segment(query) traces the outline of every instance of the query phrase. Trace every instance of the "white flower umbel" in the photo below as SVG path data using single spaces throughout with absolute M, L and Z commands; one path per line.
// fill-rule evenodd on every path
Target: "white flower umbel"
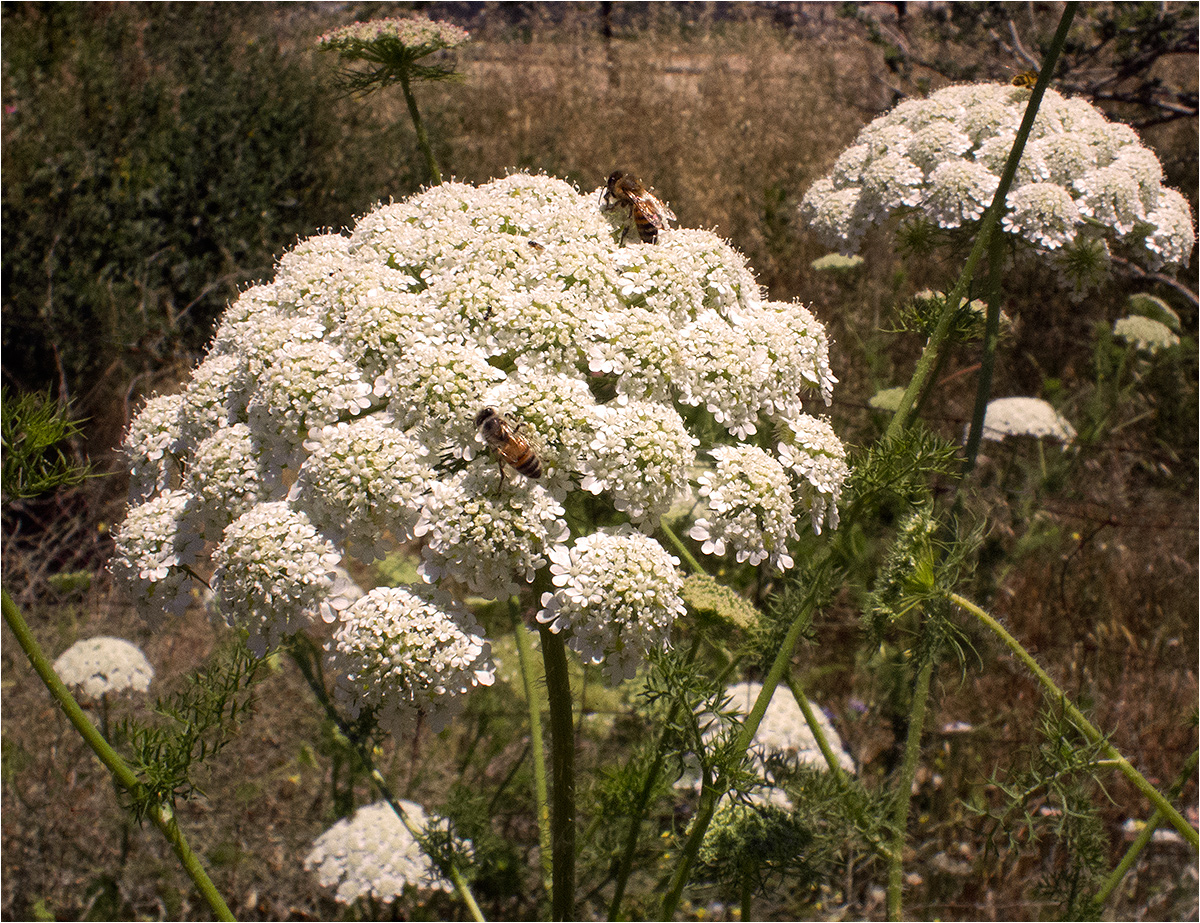
M 1138 349 L 1153 354 L 1178 344 L 1181 340 L 1168 326 L 1152 318 L 1135 315 L 1118 319 L 1114 324 L 1113 332 L 1115 336 Z
M 305 870 L 314 871 L 322 887 L 335 888 L 335 900 L 349 905 L 363 896 L 387 903 L 403 894 L 406 887 L 450 891 L 452 885 L 439 874 L 412 834 L 385 800 L 357 809 L 352 817 L 342 819 L 318 837 L 304 861 Z M 421 805 L 400 799 L 399 805 L 412 825 L 419 830 L 427 829 L 429 822 Z
M 152 615 L 165 611 L 180 615 L 189 603 L 188 588 L 190 577 L 186 568 L 195 562 L 204 542 L 190 521 L 191 496 L 182 490 L 171 490 L 131 508 L 114 535 L 115 552 L 111 565 L 114 575 L 126 588 L 143 614 Z
M 130 464 L 130 500 L 144 500 L 161 491 L 178 485 L 180 471 L 177 456 L 180 452 L 182 395 L 177 395 L 151 397 L 131 423 L 122 445 L 122 450 Z
M 656 527 L 659 519 L 685 491 L 698 440 L 689 435 L 678 413 L 670 406 L 649 402 L 632 402 L 624 406 L 610 404 L 598 407 L 595 414 L 595 437 L 589 448 L 590 455 L 581 461 L 580 468 L 585 474 L 580 486 L 591 493 L 610 495 L 614 507 L 648 531 Z
M 350 603 L 328 586 L 328 573 L 343 551 L 348 566 L 389 552 L 410 537 L 421 539 L 421 577 L 455 596 L 527 594 L 551 549 L 569 543 L 568 515 L 580 541 L 601 521 L 652 532 L 671 505 L 696 493 L 696 449 L 758 445 L 785 428 L 790 494 L 818 525 L 835 523 L 846 455 L 829 430 L 807 423 L 807 400 L 829 401 L 834 383 L 824 328 L 803 305 L 770 302 L 741 254 L 710 231 L 673 227 L 653 245 L 621 237 L 592 194 L 550 177 L 516 174 L 478 187 L 449 181 L 366 214 L 348 231 L 304 240 L 280 260 L 274 280 L 243 291 L 220 320 L 213 343 L 180 398 L 155 399 L 132 424 L 127 446 L 135 474 L 135 497 L 179 490 L 175 509 L 134 552 L 141 602 L 181 603 L 180 522 L 220 543 L 208 559 L 185 542 L 200 574 L 216 569 L 220 612 L 252 632 L 257 650 Z M 526 478 L 483 442 L 474 421 L 484 407 L 494 407 L 541 460 L 540 478 Z M 926 157 L 960 146 L 962 140 L 934 129 L 920 136 Z M 876 171 L 876 199 L 920 188 Z M 363 41 L 406 41 L 387 27 Z M 864 157 L 888 148 L 877 138 L 864 148 Z
M 838 505 L 843 487 L 850 473 L 846 450 L 827 421 L 807 415 L 803 415 L 781 427 L 777 449 L 781 463 L 795 474 L 798 480 L 800 497 L 810 510 L 813 531 L 820 535 L 823 523 L 836 530 L 839 523 Z
M 669 643 L 671 626 L 686 610 L 681 596 L 682 580 L 677 570 L 678 561 L 653 539 L 627 528 L 604 530 L 577 539 L 572 547 L 559 546 L 550 552 L 552 581 L 557 590 L 542 595 L 538 620 L 555 632 L 567 632 L 566 644 L 589 663 L 604 663 L 607 677 L 612 684 L 633 677 L 649 651 L 665 649 Z
M 295 633 L 319 617 L 332 621 L 331 611 L 322 607 L 334 586 L 334 571 L 342 557 L 331 543 L 321 537 L 306 516 L 282 501 L 259 504 L 233 522 L 225 531 L 224 538 L 212 556 L 215 566 L 211 586 L 220 612 L 229 625 L 249 631 L 248 645 L 255 656 L 264 656 L 267 650 L 277 646 L 282 637 Z
M 1001 442 L 1006 436 L 1020 436 L 1027 435 L 1039 438 L 1048 437 L 1067 443 L 1074 440 L 1076 433 L 1072 425 L 1044 400 L 1028 397 L 1009 397 L 992 400 L 988 403 L 983 426 L 983 438 Z
M 477 459 L 468 470 L 433 484 L 414 535 L 425 538 L 419 571 L 427 582 L 447 580 L 465 584 L 471 592 L 489 598 L 504 598 L 520 592 L 523 584 L 531 583 L 537 570 L 546 565 L 546 550 L 568 537 L 564 509 L 545 488 L 510 470 L 501 486 L 499 469 L 488 459 Z
M 291 494 L 292 503 L 307 513 L 311 522 L 331 539 L 344 546 L 349 553 L 365 561 L 383 557 L 394 543 L 410 540 L 422 508 L 422 498 L 435 477 L 422 444 L 392 426 L 390 419 L 375 416 L 323 428 L 311 436 L 305 448 L 311 453 L 302 466 Z
M 79 687 L 83 695 L 91 699 L 98 699 L 107 694 L 127 691 L 146 692 L 154 675 L 153 668 L 141 650 L 136 645 L 119 638 L 102 636 L 76 642 L 55 660 L 53 668 L 65 685 Z
M 738 563 L 748 562 L 754 566 L 766 560 L 774 568 L 787 569 L 795 563 L 788 553 L 788 543 L 797 539 L 794 512 L 795 505 L 785 468 L 766 452 L 754 446 L 718 446 L 711 450 L 716 469 L 701 474 L 699 493 L 707 499 L 707 515 L 697 520 L 689 532 L 690 537 L 701 543 L 704 554 L 724 555 L 727 550 L 735 553 Z
M 931 220 L 947 231 L 974 224 L 990 203 L 1029 99 L 1029 90 L 1005 84 L 949 86 L 922 100 L 908 100 L 864 128 L 855 143 L 841 155 L 829 176 L 814 182 L 800 205 L 801 217 L 831 245 L 846 254 L 856 249 L 866 228 L 890 219 Z M 1111 122 L 1097 109 L 1081 99 L 1067 99 L 1047 89 L 1008 196 L 1003 230 L 1037 254 L 1069 246 L 1082 234 L 1099 235 L 1138 262 L 1156 269 L 1165 264 L 1185 265 L 1195 241 L 1190 208 L 1179 193 L 1163 188 L 1159 162 L 1127 125 Z
M 462 710 L 464 695 L 477 687 L 493 684 L 495 669 L 489 658 L 490 648 L 473 616 L 447 594 L 428 588 L 382 587 L 370 591 L 341 614 L 340 622 L 329 645 L 330 670 L 336 675 L 335 698 L 353 717 L 366 707 L 376 709 L 380 725 L 397 735 L 413 730 L 420 715 L 434 733 L 440 732 L 451 718 Z

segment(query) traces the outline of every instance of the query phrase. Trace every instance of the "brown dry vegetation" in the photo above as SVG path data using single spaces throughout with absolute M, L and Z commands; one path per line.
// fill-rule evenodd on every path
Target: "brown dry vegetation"
M 743 251 L 773 298 L 811 301 L 835 342 L 835 427 L 849 443 L 868 445 L 885 424 L 865 406 L 875 388 L 903 384 L 920 345 L 912 335 L 887 333 L 898 300 L 928 286 L 942 287 L 953 265 L 901 259 L 885 234 L 870 239 L 861 276 L 839 283 L 809 269 L 824 249 L 800 227 L 795 205 L 863 124 L 892 104 L 894 89 L 913 94 L 944 82 L 928 67 L 898 77 L 861 24 L 840 17 L 833 4 L 792 4 L 691 16 L 638 8 L 617 19 L 614 38 L 603 41 L 598 4 L 574 4 L 568 14 L 530 3 L 522 19 L 485 10 L 459 60 L 464 82 L 419 88 L 419 95 L 445 172 L 473 183 L 513 170 L 545 170 L 593 190 L 616 165 L 638 173 L 668 201 L 684 226 L 714 227 Z M 968 592 L 991 608 L 1150 780 L 1165 790 L 1197 743 L 1197 568 L 1195 308 L 1157 289 L 1183 313 L 1188 358 L 1115 408 L 1121 424 L 1076 454 L 1048 460 L 1057 481 L 1040 481 L 1035 448 L 995 444 L 977 472 L 973 506 L 989 528 Z M 197 919 L 209 916 L 159 835 L 124 821 L 112 783 L 48 697 L 6 630 L 3 651 L 3 918 Z M 1005 844 L 971 807 L 1000 805 L 992 779 L 1022 765 L 1032 747 L 1043 701 L 1035 682 L 983 635 L 971 633 L 967 658 L 940 669 L 911 825 L 905 912 L 913 918 L 976 919 L 1054 918 L 1060 906 L 1039 898 L 1034 885 L 1063 861 L 1052 839 Z M 332 795 L 343 758 L 294 667 L 282 658 L 264 670 L 251 716 L 203 780 L 204 797 L 180 804 L 180 822 L 239 919 L 328 919 L 344 913 L 300 866 L 312 840 L 335 819 Z M 80 638 L 109 633 L 139 643 L 158 672 L 152 692 L 165 696 L 227 639 L 196 606 L 182 621 L 147 626 L 109 588 L 107 525 L 120 516 L 124 487 L 119 475 L 53 500 L 20 505 L 5 512 L 4 579 L 51 658 Z M 490 918 L 536 918 L 537 849 L 521 700 L 504 684 L 476 698 L 466 718 L 441 736 L 385 750 L 380 761 L 401 795 L 437 806 L 456 782 L 493 799 L 493 831 L 511 846 L 513 867 L 477 884 L 477 896 Z M 994 393 L 1051 395 L 1081 417 L 1097 390 L 1091 366 L 1094 331 L 1119 316 L 1127 293 L 1151 288 L 1124 280 L 1082 305 L 1048 294 L 1046 279 L 1011 293 L 1017 333 L 1004 344 Z M 800 650 L 795 663 L 814 699 L 829 709 L 869 785 L 881 785 L 896 758 L 897 696 L 864 653 L 856 600 L 848 593 L 815 620 L 816 643 Z M 370 177 L 345 178 L 344 219 L 377 200 L 412 192 L 416 157 L 399 95 L 339 102 L 347 151 L 330 154 Z M 1165 844 L 1148 850 L 1109 907 L 1113 919 L 1195 919 L 1196 856 Z M 814 900 L 785 886 L 755 903 L 761 918 L 882 918 L 882 869 L 859 858 Z M 249 27 L 301 59 L 318 32 L 345 21 L 341 9 L 271 7 Z M 957 434 L 970 411 L 976 358 L 966 348 L 952 358 L 927 418 L 947 434 Z M 1150 128 L 1145 137 L 1196 207 L 1195 117 Z M 637 735 L 638 723 L 620 714 L 583 722 L 579 761 L 582 785 Z M 1150 816 L 1149 804 L 1115 775 L 1095 792 L 1114 863 L 1123 851 L 1122 823 Z M 91 455 L 103 468 L 119 468 L 109 451 L 128 415 L 118 395 L 154 384 L 171 391 L 177 366 L 119 388 L 91 431 Z M 994 45 L 940 45 L 913 54 L 1003 80 L 1010 64 Z M 440 898 L 376 910 L 403 918 L 463 918 L 461 905 Z M 653 915 L 660 852 L 647 853 L 631 913 Z M 1195 55 L 1158 60 L 1154 67 L 1196 90 Z M 46 585 L 48 575 L 80 570 L 94 574 L 90 589 L 58 594 Z M 1194 773 L 1179 800 L 1196 822 Z M 885 29 L 897 28 L 890 4 L 873 9 Z M 668 808 L 657 819 L 664 831 L 683 824 Z M 117 710 L 146 717 L 147 705 L 128 701 Z M 600 883 L 604 869 L 593 867 L 580 893 Z M 693 916 L 711 895 L 697 888 Z M 968 734 L 945 730 L 953 721 L 971 725 Z M 357 802 L 374 799 L 360 780 Z

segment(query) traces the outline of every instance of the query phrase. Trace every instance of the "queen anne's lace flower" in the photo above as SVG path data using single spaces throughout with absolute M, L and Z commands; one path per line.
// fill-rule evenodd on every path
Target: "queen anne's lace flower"
M 701 543 L 704 554 L 724 555 L 727 549 L 734 552 L 739 563 L 749 561 L 753 566 L 765 561 L 780 569 L 790 568 L 794 562 L 787 550 L 788 543 L 798 538 L 795 526 L 794 505 L 787 473 L 781 464 L 764 451 L 754 446 L 718 446 L 710 451 L 716 463 L 715 469 L 701 474 L 699 493 L 707 499 L 708 514 L 697 520 L 688 535 Z
M 757 764 L 764 769 L 768 757 L 781 756 L 794 765 L 808 765 L 824 770 L 828 765 L 800 708 L 790 690 L 785 687 L 778 687 L 756 733 L 751 748 Z M 814 713 L 841 770 L 852 773 L 857 772 L 854 763 L 828 718 L 820 708 L 813 708 Z M 744 682 L 729 687 L 725 692 L 730 698 L 730 704 L 743 714 L 749 714 L 762 689 L 762 683 Z
M 1027 91 L 1006 84 L 945 87 L 923 100 L 908 100 L 864 128 L 853 146 L 842 152 L 829 177 L 815 181 L 801 203 L 800 214 L 827 243 L 845 253 L 856 248 L 866 227 L 897 215 L 902 220 L 928 218 L 951 230 L 979 220 L 994 194 L 1030 96 Z M 1154 268 L 1166 263 L 1185 264 L 1195 240 L 1187 201 L 1162 186 L 1162 170 L 1154 153 L 1143 147 L 1131 127 L 1112 122 L 1083 99 L 1067 99 L 1047 89 L 1008 196 L 1004 231 L 1044 252 L 1072 245 L 1082 233 L 1104 235 L 1109 243 L 1129 249 L 1130 256 Z
M 1076 433 L 1072 425 L 1047 402 L 1038 398 L 1022 397 L 997 398 L 988 403 L 984 420 L 982 438 L 999 441 L 1010 435 L 1018 436 L 1027 435 L 1039 438 L 1048 437 L 1067 443 L 1074 440 Z
M 332 612 L 321 607 L 333 589 L 334 570 L 341 557 L 332 544 L 320 536 L 304 514 L 289 507 L 285 501 L 259 504 L 233 522 L 225 531 L 224 538 L 212 556 L 215 566 L 211 584 L 218 608 L 229 625 L 248 630 L 250 649 L 260 658 L 283 637 L 297 632 L 319 616 L 331 622 Z
M 492 685 L 495 671 L 489 659 L 490 648 L 473 616 L 453 602 L 449 595 L 433 590 L 383 587 L 374 589 L 341 613 L 340 622 L 329 645 L 331 670 L 337 675 L 335 691 L 337 701 L 356 717 L 363 708 L 377 708 L 380 725 L 398 735 L 412 730 L 421 715 L 434 733 L 440 732 L 450 719 L 462 710 L 462 696 L 478 686 Z
M 157 496 L 156 505 L 130 512 L 119 562 L 143 604 L 181 604 L 185 565 L 203 576 L 215 566 L 216 603 L 226 620 L 249 630 L 258 653 L 320 616 L 347 618 L 353 599 L 333 586 L 330 574 L 343 556 L 365 561 L 419 538 L 422 580 L 458 597 L 526 594 L 553 549 L 588 539 L 589 519 L 651 533 L 672 504 L 695 493 L 697 447 L 747 449 L 749 436 L 786 430 L 786 490 L 817 524 L 834 523 L 846 457 L 831 433 L 808 424 L 803 402 L 815 395 L 828 404 L 834 382 L 824 328 L 803 305 L 767 301 L 743 256 L 709 230 L 671 229 L 654 246 L 620 238 L 592 195 L 550 177 L 515 174 L 479 187 L 450 181 L 370 212 L 343 234 L 324 234 L 301 243 L 281 259 L 274 281 L 243 291 L 220 320 L 214 342 L 180 398 L 155 399 L 132 425 L 127 446 L 135 472 L 135 497 Z M 943 115 L 911 129 L 899 125 L 864 141 L 857 163 L 904 155 L 911 142 L 928 155 L 962 145 Z M 483 443 L 474 421 L 485 406 L 504 415 L 541 461 L 541 477 L 530 480 Z M 909 198 L 924 180 L 919 166 L 882 160 L 871 173 L 870 208 Z M 652 566 L 629 564 L 658 611 L 673 611 L 671 581 Z M 345 41 L 405 43 L 406 25 L 344 32 Z M 764 514 L 772 560 L 782 562 L 794 532 Z M 597 642 L 587 650 L 613 653 L 618 674 L 630 669 L 623 646 Z M 866 227 L 857 186 L 847 206 Z M 219 543 L 205 561 L 196 531 Z M 662 551 L 625 537 L 623 544 Z
M 153 668 L 143 653 L 136 645 L 119 638 L 102 636 L 76 642 L 54 661 L 54 670 L 66 686 L 78 686 L 87 698 L 98 699 L 107 694 L 127 691 L 146 692 L 154 675 Z
M 543 594 L 538 619 L 555 632 L 568 632 L 566 644 L 590 663 L 603 663 L 610 682 L 632 678 L 648 652 L 668 647 L 672 623 L 686 611 L 681 595 L 682 581 L 677 571 L 678 559 L 671 556 L 654 540 L 629 528 L 601 531 L 579 538 L 571 548 L 559 546 L 550 552 L 552 580 L 557 590 Z
M 406 887 L 450 891 L 451 883 L 440 875 L 413 835 L 385 800 L 357 809 L 352 817 L 342 819 L 318 837 L 304 861 L 305 869 L 314 871 L 322 887 L 335 888 L 335 900 L 348 905 L 363 896 L 387 903 L 403 894 Z M 399 805 L 414 828 L 422 832 L 430 826 L 422 806 L 401 799 Z

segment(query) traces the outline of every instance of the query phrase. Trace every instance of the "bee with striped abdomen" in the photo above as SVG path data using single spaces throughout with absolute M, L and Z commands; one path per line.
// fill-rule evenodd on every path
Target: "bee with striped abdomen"
M 506 462 L 516 470 L 527 477 L 535 479 L 540 477 L 542 472 L 541 462 L 528 440 L 519 434 L 520 424 L 515 425 L 494 407 L 486 407 L 479 411 L 475 418 L 476 427 L 485 444 L 496 452 L 500 461 L 501 481 L 504 477 L 503 463 Z
M 667 222 L 675 219 L 675 215 L 658 197 L 647 191 L 641 182 L 630 174 L 618 170 L 609 175 L 601 207 L 606 213 L 624 205 L 628 208 L 641 240 L 646 243 L 656 243 L 658 231 L 667 229 Z M 622 245 L 628 231 L 628 225 L 622 229 L 621 240 Z
M 1012 86 L 1026 88 L 1032 88 L 1036 83 L 1039 76 L 1039 71 L 1030 69 L 1022 72 L 1014 76 L 1011 81 Z

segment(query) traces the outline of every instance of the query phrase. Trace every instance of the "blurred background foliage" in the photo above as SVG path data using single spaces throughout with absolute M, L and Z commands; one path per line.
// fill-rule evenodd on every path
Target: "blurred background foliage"
M 163 676 L 190 671 L 218 641 L 201 613 L 164 633 L 141 625 L 101 579 L 63 593 L 55 576 L 101 572 L 110 550 L 106 524 L 121 515 L 126 485 L 113 449 L 143 396 L 174 390 L 203 352 L 219 314 L 242 287 L 273 276 L 273 263 L 302 236 L 347 226 L 377 202 L 417 192 L 427 175 L 399 92 L 350 99 L 335 92 L 333 60 L 316 52 L 317 35 L 355 20 L 420 13 L 469 28 L 472 38 L 456 52 L 463 83 L 419 86 L 416 93 L 444 175 L 477 184 L 512 170 L 544 170 L 593 191 L 617 166 L 637 174 L 670 204 L 683 226 L 713 228 L 742 251 L 773 299 L 803 299 L 829 328 L 839 386 L 829 415 L 848 444 L 870 445 L 888 420 L 866 402 L 879 389 L 904 384 L 922 342 L 897 330 L 896 314 L 918 290 L 944 287 L 958 257 L 902 254 L 887 232 L 869 234 L 860 267 L 834 273 L 811 267 L 827 251 L 799 223 L 795 205 L 866 123 L 898 102 L 956 81 L 1007 80 L 1036 63 L 1057 22 L 1061 4 L 563 3 L 13 3 L 2 6 L 2 329 L 5 396 L 46 392 L 81 420 L 73 451 L 113 474 L 46 499 L 8 503 L 4 515 L 4 575 L 53 649 L 97 630 L 140 639 Z M 1096 707 L 1096 718 L 1165 785 L 1196 737 L 1155 704 L 1195 700 L 1197 491 L 1196 256 L 1180 277 L 1148 276 L 1119 265 L 1113 283 L 1081 303 L 1070 300 L 1049 274 L 1007 279 L 1005 310 L 1015 322 L 1003 345 L 994 392 L 1049 398 L 1080 430 L 1080 451 L 1066 454 L 1021 444 L 991 444 L 975 475 L 973 502 L 989 526 L 971 588 Z M 37 742 L 49 715 L 24 666 L 5 651 L 5 814 L 21 775 L 20 804 L 42 806 L 37 820 L 6 827 L 4 914 L 144 914 L 182 917 L 189 901 L 162 861 L 76 855 L 73 830 L 116 812 L 110 788 L 92 783 L 65 808 Z M 324 827 L 321 774 L 308 742 L 321 736 L 294 675 L 279 676 L 291 695 L 262 700 L 227 774 L 212 779 L 212 813 L 188 815 L 239 915 L 272 919 L 316 910 L 315 885 L 244 810 L 288 812 L 297 851 Z M 1084 3 L 1053 86 L 1135 126 L 1197 211 L 1197 6 L 1192 3 Z M 979 739 L 934 734 L 930 772 L 921 777 L 917 867 L 926 872 L 914 914 L 1032 913 L 1022 889 L 1040 870 L 1026 856 L 1006 856 L 1008 881 L 954 878 L 932 862 L 962 838 L 963 799 L 1035 720 L 1033 686 L 996 669 L 941 689 L 943 717 L 987 728 Z M 835 717 L 866 773 L 883 772 L 903 733 L 903 698 L 862 655 L 852 592 L 821 614 L 801 674 Z M 510 792 L 522 789 L 520 718 L 506 719 L 499 691 L 480 698 L 459 733 L 394 757 L 413 768 L 408 788 L 489 790 L 503 761 Z M 1154 359 L 1128 353 L 1107 334 L 1134 292 L 1156 294 L 1180 316 L 1181 345 Z M 964 347 L 950 357 L 925 415 L 930 427 L 958 439 L 973 399 L 976 352 Z M 1126 908 L 1152 917 L 1182 907 L 1176 863 L 1150 869 Z M 509 798 L 493 829 L 527 851 L 502 863 L 530 865 L 529 806 Z M 489 912 L 511 916 L 535 911 L 499 871 Z M 603 747 L 583 739 L 580 764 L 600 763 Z M 77 895 L 60 888 L 61 868 L 86 884 Z

